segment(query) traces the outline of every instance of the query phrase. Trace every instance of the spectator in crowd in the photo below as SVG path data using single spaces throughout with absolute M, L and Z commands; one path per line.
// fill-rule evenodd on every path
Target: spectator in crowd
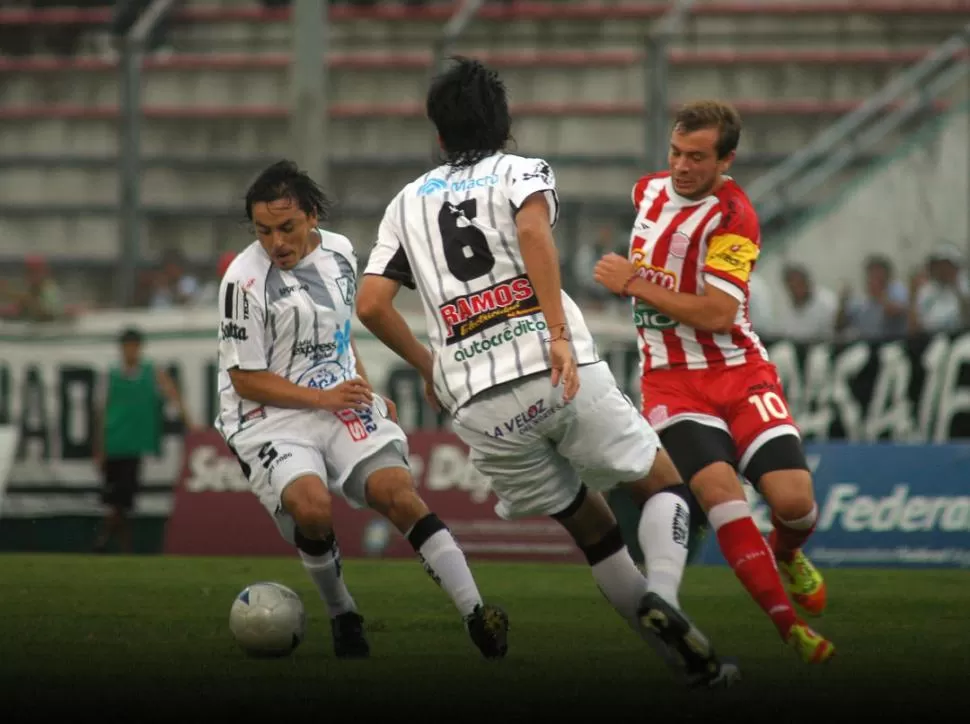
M 196 277 L 185 271 L 185 264 L 181 253 L 175 250 L 169 250 L 164 256 L 161 270 L 156 280 L 156 288 L 150 305 L 155 309 L 178 307 L 190 305 L 199 291 L 199 283 Z
M 26 274 L 26 288 L 22 293 L 9 290 L 5 284 L 0 285 L 0 297 L 12 303 L 12 313 L 14 317 L 22 320 L 38 322 L 53 321 L 63 318 L 65 313 L 59 288 L 51 273 L 45 257 L 30 254 L 25 260 Z
M 817 286 L 804 266 L 792 263 L 787 265 L 783 271 L 783 279 L 786 295 L 779 307 L 778 320 L 778 333 L 786 338 L 798 342 L 823 341 L 830 340 L 834 337 L 838 307 L 838 299 L 832 290 Z
M 909 299 L 908 290 L 902 282 L 895 278 L 892 262 L 886 256 L 874 255 L 867 259 L 865 267 L 865 294 L 851 295 L 848 289 L 842 291 L 836 325 L 838 331 L 851 338 L 872 339 L 899 337 L 905 336 L 907 330 Z
M 193 428 L 177 387 L 168 373 L 142 357 L 143 335 L 132 327 L 120 335 L 121 361 L 110 368 L 103 386 L 94 437 L 94 460 L 103 477 L 102 502 L 108 507 L 93 549 L 104 553 L 113 535 L 117 535 L 123 551 L 129 553 L 133 550 L 128 519 L 140 483 L 141 461 L 146 454 L 160 455 L 162 438 L 163 406 L 166 400 L 176 406 L 186 429 Z
M 911 304 L 909 318 L 909 329 L 912 334 L 959 330 L 970 326 L 970 283 L 964 270 L 964 255 L 952 244 L 943 244 L 929 255 L 925 267 L 914 274 L 910 289 Z

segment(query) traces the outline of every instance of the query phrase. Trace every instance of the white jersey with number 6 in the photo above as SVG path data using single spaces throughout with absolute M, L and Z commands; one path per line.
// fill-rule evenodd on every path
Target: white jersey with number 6
M 452 413 L 478 394 L 503 383 L 549 369 L 548 332 L 525 266 L 517 237 L 516 214 L 528 196 L 544 193 L 553 226 L 560 211 L 553 171 L 545 160 L 498 153 L 466 168 L 440 166 L 407 185 L 388 205 L 365 271 L 398 281 L 421 294 L 434 358 L 434 383 L 439 400 Z M 573 339 L 573 351 L 579 365 L 598 361 L 596 346 L 577 305 L 563 292 L 563 306 Z

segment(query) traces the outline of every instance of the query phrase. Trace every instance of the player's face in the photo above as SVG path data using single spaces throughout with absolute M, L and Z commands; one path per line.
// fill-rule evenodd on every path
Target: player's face
M 312 250 L 312 234 L 316 224 L 316 216 L 305 214 L 294 199 L 285 198 L 274 201 L 255 203 L 252 208 L 253 223 L 258 240 L 274 265 L 282 269 L 291 269 Z
M 716 148 L 719 137 L 719 128 L 705 128 L 696 131 L 684 133 L 677 129 L 672 132 L 669 154 L 669 165 L 674 189 L 679 195 L 691 199 L 700 199 L 710 194 L 719 182 L 721 174 L 727 171 L 734 157 L 733 152 L 723 159 L 718 158 Z
M 126 366 L 134 366 L 139 362 L 141 355 L 141 346 L 139 342 L 135 341 L 127 341 L 122 343 L 122 357 Z

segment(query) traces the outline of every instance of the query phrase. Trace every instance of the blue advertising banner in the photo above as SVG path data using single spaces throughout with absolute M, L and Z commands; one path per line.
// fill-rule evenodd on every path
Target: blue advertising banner
M 913 445 L 884 443 L 808 443 L 805 448 L 813 468 L 819 515 L 816 531 L 804 549 L 821 568 L 843 566 L 946 567 L 970 567 L 970 444 Z M 725 564 L 711 531 L 696 562 L 700 564 Z M 764 534 L 771 530 L 768 508 L 756 493 L 749 491 L 755 519 Z

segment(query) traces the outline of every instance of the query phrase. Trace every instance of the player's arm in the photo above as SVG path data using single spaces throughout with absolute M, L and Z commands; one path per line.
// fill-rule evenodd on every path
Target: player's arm
M 554 336 L 567 325 L 563 307 L 559 259 L 552 232 L 550 206 L 543 191 L 529 195 L 519 208 L 516 217 L 517 234 L 524 265 L 547 325 Z
M 728 333 L 733 327 L 740 301 L 731 295 L 713 287 L 709 287 L 701 294 L 674 292 L 638 277 L 629 284 L 627 294 L 643 301 L 651 307 L 675 320 L 696 330 L 713 333 Z
M 156 383 L 159 389 L 168 402 L 176 406 L 182 423 L 186 430 L 194 428 L 183 398 L 174 381 L 167 371 L 160 367 L 155 367 Z
M 432 379 L 433 358 L 429 349 L 417 339 L 404 318 L 394 307 L 393 303 L 402 284 L 413 290 L 416 286 L 410 265 L 399 235 L 393 212 L 398 202 L 391 202 L 379 227 L 377 240 L 372 250 L 360 284 L 356 301 L 356 311 L 361 323 L 390 349 L 417 370 L 427 382 Z
M 219 303 L 221 316 L 219 351 L 220 364 L 228 373 L 237 394 L 245 399 L 259 404 L 291 409 L 341 409 L 345 407 L 366 407 L 370 401 L 369 387 L 362 381 L 350 381 L 330 390 L 302 387 L 282 376 L 268 370 L 268 359 L 265 345 L 265 312 L 261 303 L 261 290 L 246 291 L 240 280 L 228 273 L 220 285 Z M 244 302 L 242 295 L 248 295 Z

